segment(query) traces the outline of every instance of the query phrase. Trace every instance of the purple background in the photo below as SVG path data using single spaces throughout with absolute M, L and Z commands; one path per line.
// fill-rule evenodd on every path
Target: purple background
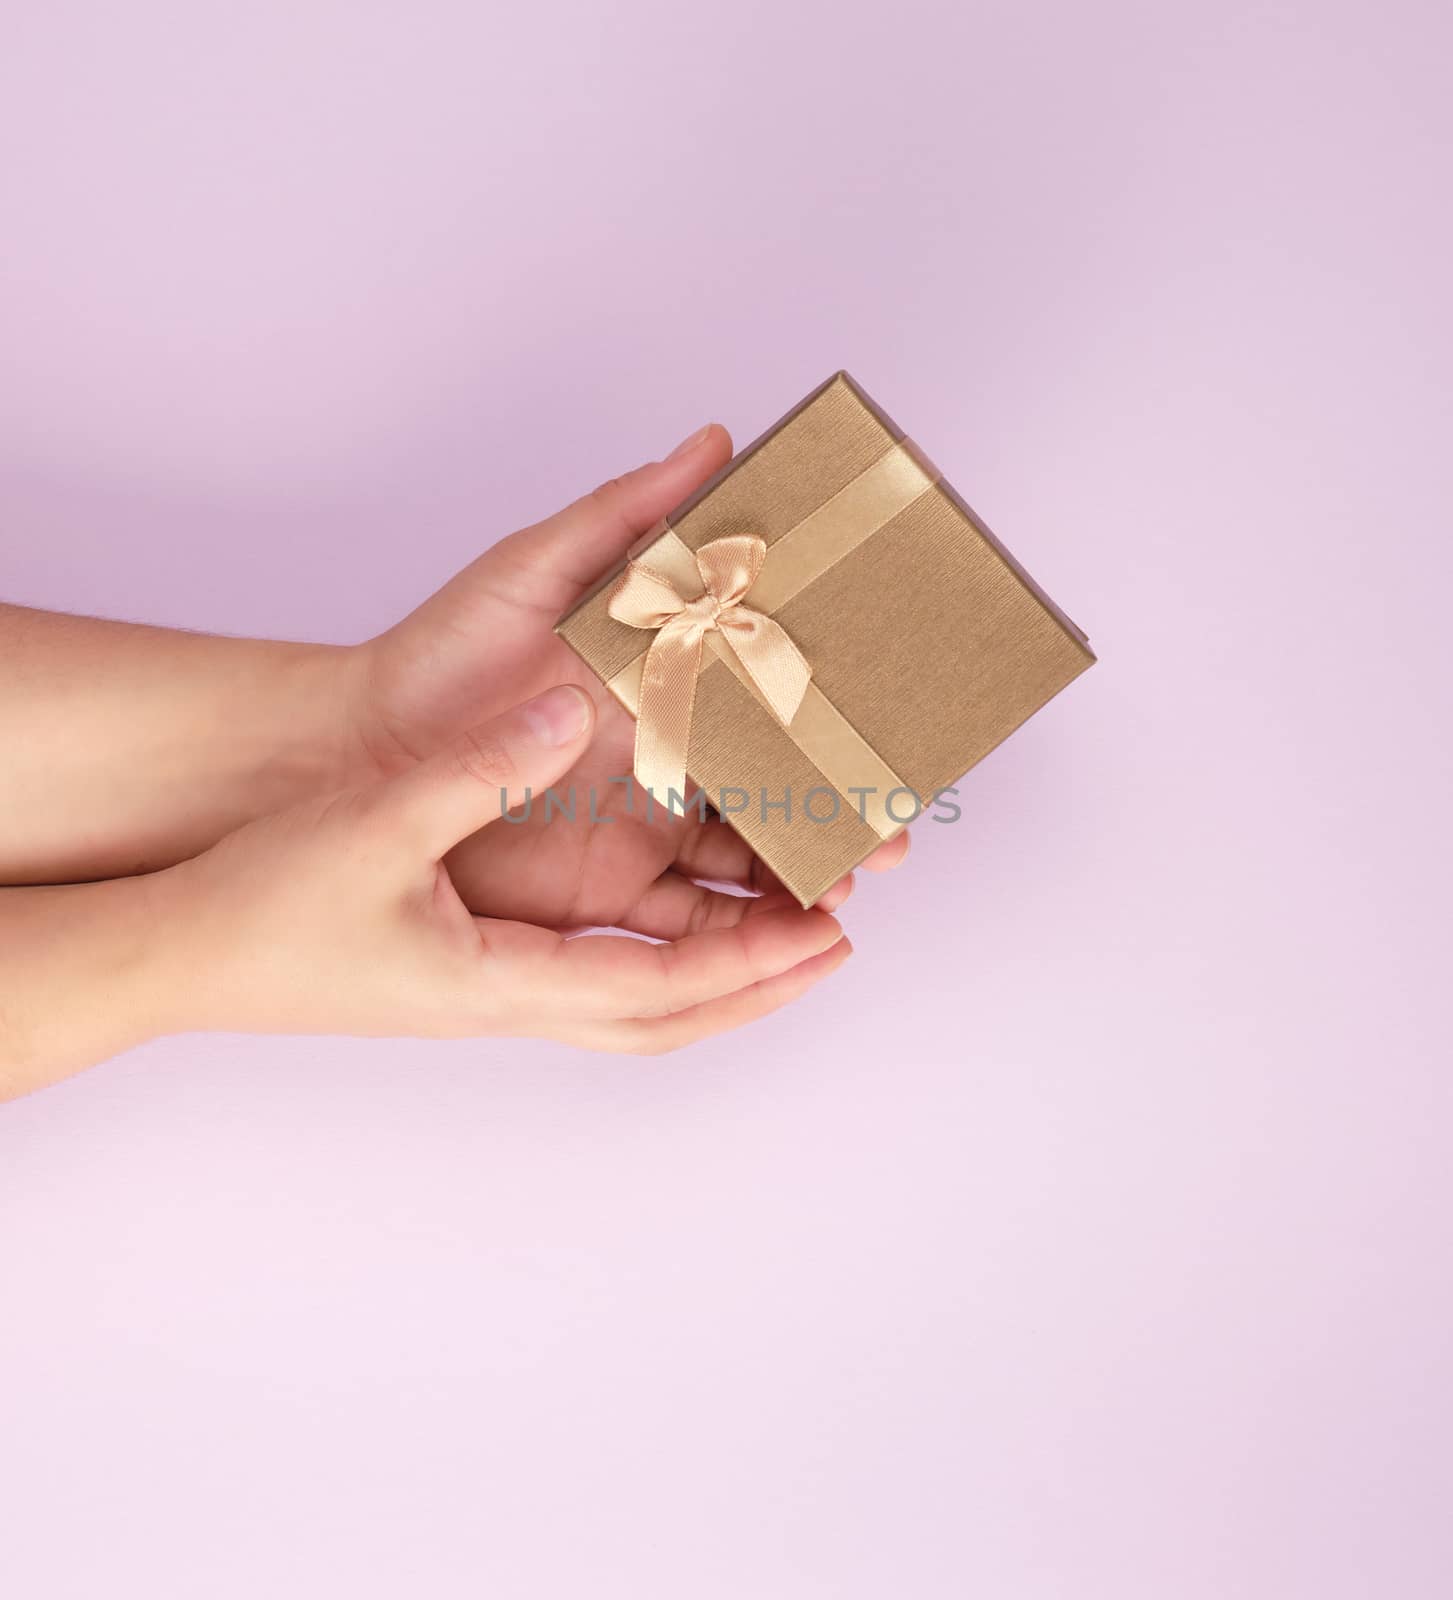
M 840 364 L 881 397 L 1097 644 L 1103 661 L 969 779 L 962 825 L 920 825 L 909 869 L 862 885 L 848 909 L 854 964 L 784 1016 L 663 1062 L 592 1058 L 551 1047 L 192 1038 L 161 1043 L 0 1113 L 0 1587 L 20 1597 L 488 1596 L 1068 1600 L 1434 1600 L 1453 1560 L 1448 1022 L 1450 144 L 1446 5 L 1060 3 L 616 5 L 33 3 L 5 8 L 0 209 L 0 593 L 32 604 L 239 632 L 353 640 L 390 622 L 492 539 L 719 417 L 744 441 Z

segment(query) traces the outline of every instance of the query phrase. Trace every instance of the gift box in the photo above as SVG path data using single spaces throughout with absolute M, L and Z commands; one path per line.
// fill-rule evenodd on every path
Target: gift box
M 926 809 L 948 818 L 952 808 L 944 791 L 1095 660 L 1083 631 L 1055 606 L 904 433 L 847 373 L 839 371 L 656 526 L 556 626 L 637 721 L 635 776 L 657 804 L 708 803 L 719 811 L 805 906 Z

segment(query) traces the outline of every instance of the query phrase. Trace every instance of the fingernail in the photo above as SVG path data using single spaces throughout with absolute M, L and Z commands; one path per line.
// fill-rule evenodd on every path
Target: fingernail
M 571 685 L 560 685 L 545 692 L 520 706 L 520 715 L 535 740 L 543 745 L 558 746 L 567 744 L 583 733 L 589 721 L 591 706 L 589 698 L 582 689 Z
M 711 430 L 712 425 L 708 423 L 678 444 L 665 459 L 669 460 L 678 458 L 692 450 L 704 441 Z

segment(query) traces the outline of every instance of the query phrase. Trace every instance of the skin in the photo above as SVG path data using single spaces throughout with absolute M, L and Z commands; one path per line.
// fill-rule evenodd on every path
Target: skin
M 661 944 L 597 934 L 573 938 L 529 923 L 471 915 L 443 863 L 450 849 L 523 801 L 525 788 L 555 783 L 586 750 L 596 723 L 591 699 L 575 686 L 557 686 L 389 778 L 297 805 L 246 824 L 197 857 L 155 873 L 93 885 L 11 889 L 5 1090 L 20 1093 L 154 1034 L 195 1029 L 453 1037 L 489 1035 L 544 1036 L 598 1050 L 656 1053 L 752 1020 L 785 1003 L 841 964 L 851 949 L 835 919 L 824 911 L 783 908 Z
M 614 926 L 669 940 L 692 930 L 732 925 L 763 907 L 713 890 L 696 880 L 731 883 L 765 896 L 771 906 L 795 904 L 738 835 L 714 818 L 646 816 L 640 807 L 627 813 L 625 789 L 606 780 L 630 771 L 635 724 L 573 651 L 553 633 L 553 624 L 630 545 L 731 457 L 731 440 L 723 428 L 710 424 L 670 456 L 610 482 L 556 516 L 499 542 L 407 618 L 363 649 L 355 720 L 379 769 L 421 755 L 450 737 L 481 703 L 509 703 L 552 682 L 574 682 L 597 703 L 598 731 L 589 752 L 568 777 L 580 794 L 593 784 L 608 826 L 544 817 L 540 806 L 523 825 L 481 834 L 451 854 L 450 867 L 466 899 L 478 909 L 557 925 Z M 875 871 L 897 864 L 908 850 L 906 833 L 885 845 L 864 865 Z M 852 891 L 848 877 L 819 902 L 832 910 Z
M 156 1034 L 202 1028 L 431 1036 L 546 1035 L 589 1048 L 655 1053 L 746 1022 L 794 998 L 845 960 L 850 948 L 830 914 L 852 890 L 847 878 L 809 912 L 797 906 L 733 831 L 715 820 L 626 811 L 624 786 L 605 782 L 630 770 L 632 722 L 552 629 L 555 619 L 647 529 L 730 458 L 730 438 L 713 424 L 658 461 L 613 480 L 551 518 L 500 541 L 393 629 L 357 647 L 337 648 L 218 638 L 0 607 L 0 883 L 0 1040 L 0 1093 L 20 1093 Z M 518 800 L 551 784 L 595 785 L 609 825 L 536 812 L 526 824 L 498 822 L 501 788 Z M 555 684 L 579 713 L 580 728 L 559 744 L 538 733 L 549 699 L 519 707 Z M 562 935 L 580 926 L 615 928 L 662 942 Z M 876 871 L 902 860 L 905 834 L 866 863 Z

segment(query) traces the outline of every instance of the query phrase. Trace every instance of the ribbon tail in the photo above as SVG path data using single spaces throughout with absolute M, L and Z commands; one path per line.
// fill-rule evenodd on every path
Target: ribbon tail
M 699 626 L 679 626 L 669 623 L 657 632 L 644 661 L 636 726 L 634 765 L 636 778 L 662 805 L 669 805 L 672 791 L 684 798 L 689 739 L 704 638 Z
M 811 677 L 811 667 L 784 629 L 772 619 L 747 607 L 738 607 L 729 619 L 723 618 L 722 635 L 766 702 L 784 725 L 790 724 L 800 705 Z

